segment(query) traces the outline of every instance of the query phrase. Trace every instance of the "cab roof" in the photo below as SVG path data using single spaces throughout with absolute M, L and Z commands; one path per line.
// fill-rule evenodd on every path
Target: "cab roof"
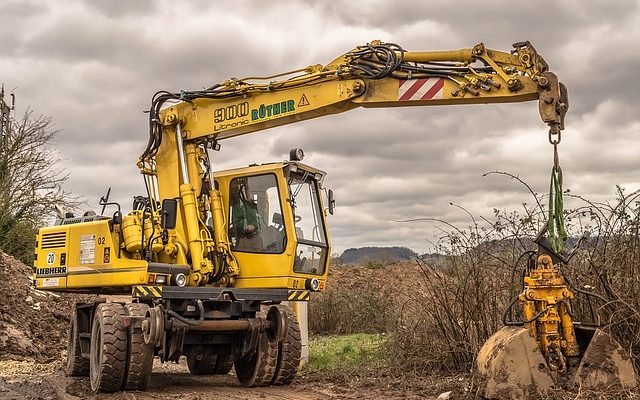
M 326 172 L 300 162 L 294 161 L 284 161 L 282 162 L 275 162 L 259 164 L 252 164 L 246 167 L 235 168 L 217 171 L 213 173 L 214 177 L 221 177 L 234 176 L 242 174 L 254 174 L 267 172 L 285 168 L 291 165 L 295 165 L 299 170 L 303 170 L 315 174 L 320 173 L 324 178 Z

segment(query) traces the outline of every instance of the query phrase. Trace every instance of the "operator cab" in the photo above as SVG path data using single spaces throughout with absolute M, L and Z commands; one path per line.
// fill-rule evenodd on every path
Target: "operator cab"
M 231 248 L 240 266 L 240 274 L 236 280 L 236 287 L 283 287 L 305 289 L 311 281 L 319 282 L 322 288 L 326 279 L 330 248 L 322 196 L 324 172 L 297 161 L 254 165 L 243 168 L 214 172 L 216 184 L 226 206 L 225 215 Z

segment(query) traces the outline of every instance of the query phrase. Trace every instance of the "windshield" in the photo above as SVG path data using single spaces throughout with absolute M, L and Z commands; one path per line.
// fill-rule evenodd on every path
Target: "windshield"
M 304 239 L 306 241 L 310 241 L 326 245 L 326 238 L 322 216 L 322 210 L 320 206 L 318 192 L 316 182 L 312 179 L 303 180 L 303 177 L 294 177 L 290 178 L 291 200 L 298 240 Z
M 290 200 L 294 216 L 296 237 L 298 242 L 294 267 L 294 272 L 314 274 L 323 274 L 327 250 L 327 239 L 322 216 L 323 211 L 319 199 L 318 186 L 312 175 L 306 173 L 302 175 L 291 175 L 289 179 L 290 193 Z

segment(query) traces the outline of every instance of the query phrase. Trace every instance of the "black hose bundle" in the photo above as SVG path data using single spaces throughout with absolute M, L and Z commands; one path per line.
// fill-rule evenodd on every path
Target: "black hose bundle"
M 403 61 L 405 50 L 397 44 L 391 43 L 379 43 L 362 46 L 347 54 L 347 64 L 353 77 L 368 79 L 380 79 L 391 76 L 397 78 L 424 78 L 433 77 L 448 78 L 452 76 L 460 77 L 474 72 L 482 72 L 489 73 L 494 70 L 490 67 L 482 66 L 474 69 L 454 63 L 440 62 L 411 63 Z

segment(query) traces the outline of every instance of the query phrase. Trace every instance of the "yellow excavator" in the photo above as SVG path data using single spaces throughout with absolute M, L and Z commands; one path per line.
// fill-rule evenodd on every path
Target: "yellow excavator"
M 81 216 L 61 212 L 56 224 L 38 231 L 33 281 L 37 289 L 106 295 L 131 294 L 131 301 L 96 301 L 77 304 L 69 329 L 66 370 L 69 375 L 89 375 L 93 391 L 146 390 L 155 356 L 165 363 L 185 356 L 192 374 L 227 374 L 233 366 L 242 386 L 291 384 L 300 365 L 301 341 L 296 305 L 325 288 L 330 250 L 326 213 L 333 214 L 333 193 L 324 187 L 324 172 L 301 162 L 303 154 L 298 148 L 291 151 L 290 160 L 212 173 L 210 158 L 222 140 L 312 118 L 363 108 L 499 103 L 538 100 L 541 119 L 549 126 L 549 140 L 558 144 L 568 105 L 566 89 L 529 42 L 517 42 L 511 52 L 492 51 L 482 44 L 456 51 L 409 52 L 397 45 L 375 41 L 345 53 L 327 65 L 317 65 L 268 77 L 233 78 L 202 90 L 155 93 L 149 109 L 149 141 L 138 162 L 146 193 L 134 198 L 132 211 L 124 213 L 120 204 L 109 201 L 109 191 L 101 199 L 102 213 L 88 212 Z M 499 397 L 508 393 L 542 393 L 560 382 L 560 375 L 573 374 L 585 385 L 607 382 L 624 386 L 636 385 L 632 367 L 615 341 L 600 331 L 581 339 L 574 331 L 576 323 L 571 312 L 571 293 L 560 272 L 563 255 L 541 244 L 537 261 L 527 272 L 524 291 L 518 299 L 524 310 L 524 327 L 506 327 L 489 340 L 479 354 L 478 369 L 482 397 Z M 592 364 L 575 366 L 574 360 L 587 355 L 602 336 L 607 345 L 602 363 L 613 363 L 619 374 Z

